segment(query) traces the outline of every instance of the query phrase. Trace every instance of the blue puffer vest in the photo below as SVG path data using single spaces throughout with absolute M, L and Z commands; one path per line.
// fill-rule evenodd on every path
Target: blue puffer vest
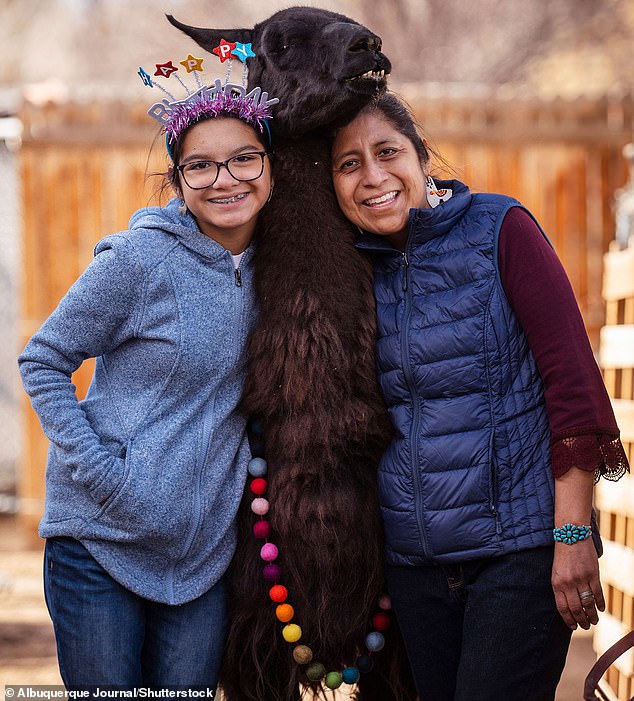
M 388 564 L 419 565 L 432 561 L 449 563 L 496 555 L 552 543 L 554 489 L 550 465 L 550 435 L 543 394 L 543 386 L 525 336 L 502 290 L 497 263 L 497 248 L 500 226 L 508 208 L 521 205 L 511 198 L 498 195 L 472 195 L 464 184 L 454 181 L 440 184 L 453 189 L 453 197 L 434 209 L 411 210 L 406 252 L 395 251 L 381 236 L 363 235 L 357 246 L 373 255 L 379 332 L 377 355 L 380 384 L 396 431 L 379 469 L 379 487 L 386 534 Z

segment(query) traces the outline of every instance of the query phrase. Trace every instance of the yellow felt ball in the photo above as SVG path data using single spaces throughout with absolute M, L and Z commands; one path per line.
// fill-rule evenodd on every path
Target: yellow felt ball
M 284 603 L 277 606 L 276 609 L 276 615 L 279 621 L 286 623 L 290 622 L 294 615 L 294 611 L 293 607 L 289 604 Z
M 300 627 L 296 624 L 289 624 L 283 627 L 282 634 L 285 640 L 290 643 L 297 642 L 301 637 L 302 632 Z

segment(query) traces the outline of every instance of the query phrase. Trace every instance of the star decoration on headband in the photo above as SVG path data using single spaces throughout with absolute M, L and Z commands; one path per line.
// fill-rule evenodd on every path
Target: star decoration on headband
M 172 74 L 178 70 L 178 68 L 174 66 L 171 60 L 163 64 L 156 64 L 156 71 L 153 75 L 160 77 L 169 78 Z
M 247 58 L 256 56 L 252 49 L 252 43 L 247 43 L 235 42 L 236 45 L 234 49 L 231 53 L 244 63 Z
M 188 74 L 194 71 L 203 71 L 202 64 L 204 59 L 193 57 L 190 53 L 186 59 L 179 62 L 186 70 Z
M 227 73 L 223 82 L 217 77 L 213 82 L 207 81 L 203 84 L 199 75 L 203 70 L 202 66 L 203 60 L 190 54 L 178 62 L 197 84 L 194 90 L 180 78 L 184 76 L 172 60 L 155 64 L 157 78 L 169 78 L 173 76 L 172 86 L 179 82 L 186 95 L 179 99 L 157 80 L 152 78 L 141 66 L 138 70 L 138 75 L 146 87 L 157 88 L 167 96 L 150 107 L 147 114 L 161 124 L 166 137 L 167 149 L 171 156 L 170 146 L 185 130 L 202 119 L 213 118 L 224 115 L 234 116 L 263 133 L 270 134 L 267 122 L 272 116 L 271 107 L 279 102 L 279 98 L 270 98 L 267 92 L 256 86 L 247 91 L 248 70 L 246 59 L 255 56 L 251 43 L 231 42 L 221 39 L 220 45 L 213 50 L 222 63 L 227 62 Z M 242 63 L 242 84 L 229 82 L 234 56 Z
M 222 38 L 219 45 L 213 49 L 212 48 L 212 53 L 216 54 L 220 59 L 222 63 L 232 58 L 232 53 L 236 47 L 236 42 L 228 42 L 223 38 Z
M 137 73 L 141 79 L 144 85 L 145 85 L 149 87 L 153 87 L 153 82 L 150 75 L 141 67 L 139 67 L 139 71 Z

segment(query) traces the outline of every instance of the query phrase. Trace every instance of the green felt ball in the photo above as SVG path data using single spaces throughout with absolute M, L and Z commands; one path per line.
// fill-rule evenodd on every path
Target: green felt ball
M 333 690 L 339 688 L 343 682 L 341 674 L 338 672 L 329 672 L 326 676 L 325 683 L 326 687 Z
M 324 677 L 326 673 L 326 669 L 323 664 L 317 662 L 308 666 L 306 670 L 306 674 L 309 680 L 314 681 L 319 681 Z

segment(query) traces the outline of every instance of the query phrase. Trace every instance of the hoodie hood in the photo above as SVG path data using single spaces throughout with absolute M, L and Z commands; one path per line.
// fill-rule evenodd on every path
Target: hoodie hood
M 132 231 L 157 229 L 172 235 L 178 239 L 180 243 L 195 252 L 209 259 L 217 259 L 226 254 L 227 250 L 217 242 L 201 232 L 195 219 L 188 210 L 184 213 L 179 212 L 179 206 L 183 203 L 179 198 L 172 198 L 165 207 L 148 207 L 140 209 L 132 215 L 128 227 Z

